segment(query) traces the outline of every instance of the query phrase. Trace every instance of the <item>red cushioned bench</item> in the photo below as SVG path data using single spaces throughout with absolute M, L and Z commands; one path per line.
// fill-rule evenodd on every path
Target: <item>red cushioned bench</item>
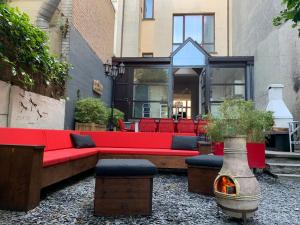
M 89 134 L 95 142 L 97 147 L 93 148 L 79 149 L 74 149 L 70 137 L 70 133 L 81 134 L 77 131 L 59 130 L 48 130 L 13 128 L 0 128 L 0 209 L 21 210 L 28 210 L 37 206 L 40 199 L 40 190 L 45 187 L 58 182 L 82 172 L 95 167 L 97 160 L 104 158 L 134 158 L 147 159 L 151 161 L 159 168 L 186 168 L 185 161 L 185 157 L 199 155 L 198 151 L 174 150 L 171 149 L 172 137 L 173 133 L 136 133 L 114 132 L 82 132 L 82 134 Z
M 83 132 L 64 130 L 48 130 L 13 128 L 0 128 L 0 209 L 21 210 L 28 210 L 38 206 L 40 199 L 40 190 L 43 188 L 90 169 L 94 168 L 99 159 L 123 158 L 142 159 L 148 159 L 160 169 L 186 169 L 185 158 L 198 155 L 199 151 L 177 150 L 171 149 L 173 133 L 166 133 L 102 132 Z M 96 144 L 96 148 L 74 149 L 70 137 L 70 133 L 90 135 Z M 249 156 L 249 149 L 248 154 L 249 165 L 255 165 L 254 168 L 260 168 L 258 164 L 262 164 L 256 159 L 257 151 L 253 151 Z M 196 135 L 183 133 L 175 135 Z M 263 166 L 264 164 L 264 157 L 259 157 L 263 159 Z M 222 150 L 221 144 L 219 149 Z

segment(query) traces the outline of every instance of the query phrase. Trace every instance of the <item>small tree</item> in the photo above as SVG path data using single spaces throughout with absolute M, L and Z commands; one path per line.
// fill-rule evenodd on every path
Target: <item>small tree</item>
M 273 25 L 275 26 L 279 26 L 287 22 L 287 21 L 291 21 L 293 22 L 292 26 L 293 28 L 297 27 L 299 22 L 300 22 L 300 0 L 282 0 L 282 4 L 286 6 L 285 7 L 281 12 L 280 10 L 280 15 L 273 18 Z M 299 38 L 300 36 L 300 28 L 298 29 L 299 33 Z

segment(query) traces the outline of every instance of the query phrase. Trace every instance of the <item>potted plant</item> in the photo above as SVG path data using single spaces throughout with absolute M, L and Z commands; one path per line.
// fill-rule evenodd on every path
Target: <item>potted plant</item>
M 114 107 L 113 116 L 113 122 L 114 128 L 115 126 L 118 130 L 119 128 L 118 120 L 120 120 L 118 119 L 124 120 L 124 113 L 121 111 L 115 108 Z M 107 111 L 107 112 L 110 117 L 111 113 L 111 108 L 108 108 Z
M 263 168 L 265 164 L 264 162 L 265 158 L 265 150 L 264 146 L 265 138 L 265 132 L 271 129 L 273 125 L 273 116 L 271 112 L 263 111 L 255 109 L 253 101 L 238 100 L 234 99 L 232 100 L 225 100 L 221 105 L 219 109 L 219 115 L 215 117 L 211 116 L 210 121 L 206 129 L 209 136 L 213 142 L 219 142 L 225 140 L 229 138 L 240 137 L 247 139 L 247 150 L 249 166 L 252 168 Z M 217 154 L 219 155 L 224 153 L 218 149 Z
M 108 111 L 106 105 L 100 99 L 94 98 L 85 98 L 76 102 L 75 111 L 75 129 L 78 130 L 106 130 L 106 126 L 108 119 Z

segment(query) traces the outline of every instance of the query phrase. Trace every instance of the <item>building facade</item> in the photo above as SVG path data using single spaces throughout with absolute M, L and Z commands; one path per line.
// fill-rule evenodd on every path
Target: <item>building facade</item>
M 265 109 L 267 105 L 268 101 L 267 89 L 270 84 L 282 84 L 285 86 L 283 90 L 283 98 L 289 109 L 293 115 L 296 121 L 300 121 L 300 44 L 300 40 L 298 34 L 298 29 L 293 29 L 289 22 L 279 27 L 274 27 L 272 24 L 273 17 L 278 15 L 282 9 L 281 0 L 242 0 L 232 0 L 232 43 L 233 55 L 243 55 L 254 56 L 254 99 L 257 107 L 261 109 Z
M 110 104 L 111 94 L 111 82 L 104 74 L 103 64 L 113 56 L 114 34 L 115 10 L 110 0 L 87 0 L 83 1 L 77 0 L 25 0 L 27 1 L 11 0 L 9 4 L 20 9 L 29 15 L 31 22 L 47 32 L 49 36 L 50 51 L 59 58 L 61 58 L 69 62 L 72 67 L 69 72 L 70 79 L 66 82 L 65 97 L 66 101 L 65 114 L 65 129 L 74 129 L 74 117 L 75 103 L 79 98 L 90 97 L 100 98 L 108 105 Z M 96 93 L 93 89 L 93 80 L 99 81 L 103 85 L 103 90 L 101 94 Z
M 115 45 L 115 54 L 114 63 L 124 62 L 127 68 L 125 76 L 118 80 L 115 101 L 115 106 L 126 113 L 128 119 L 147 117 L 161 118 L 172 117 L 195 118 L 209 112 L 217 114 L 219 104 L 227 98 L 236 98 L 253 99 L 253 57 L 230 57 L 232 45 L 231 40 L 231 6 L 229 0 L 214 0 L 210 1 L 198 0 L 181 1 L 177 0 L 118 0 Z

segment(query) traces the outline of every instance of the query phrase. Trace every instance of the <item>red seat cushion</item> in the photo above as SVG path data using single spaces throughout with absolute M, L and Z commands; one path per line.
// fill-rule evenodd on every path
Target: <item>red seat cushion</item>
M 94 148 L 86 148 L 78 149 L 73 148 L 69 149 L 64 149 L 49 151 L 44 152 L 43 162 L 43 166 L 45 167 L 54 165 L 82 158 L 98 154 L 98 149 Z
M 70 160 L 74 160 L 90 156 L 98 154 L 98 149 L 94 148 L 83 148 L 79 149 L 73 148 L 71 149 L 67 149 L 63 151 L 65 151 L 69 154 Z
M 178 150 L 166 149 L 146 149 L 140 148 L 136 149 L 128 148 L 120 148 L 98 147 L 97 150 L 98 148 L 100 154 L 121 154 L 140 155 L 152 155 L 171 156 L 194 156 L 199 155 L 199 152 L 197 151 Z
M 69 161 L 70 161 L 70 154 L 65 150 L 58 150 L 54 151 L 50 151 L 44 152 L 43 161 L 43 167 L 53 166 L 54 165 L 62 163 Z

